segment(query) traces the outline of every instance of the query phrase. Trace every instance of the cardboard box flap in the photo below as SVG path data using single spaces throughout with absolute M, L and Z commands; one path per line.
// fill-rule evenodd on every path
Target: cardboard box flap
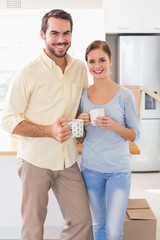
M 126 212 L 124 224 L 124 233 L 123 240 L 156 240 L 157 221 L 151 208 L 145 199 L 129 199 L 128 203 L 128 207 Z
M 131 220 L 154 220 L 156 219 L 152 211 L 150 210 L 152 209 L 135 209 L 137 210 L 133 209 L 128 209 L 127 212 L 128 215 Z
M 150 207 L 147 201 L 145 200 L 147 199 L 129 199 L 128 204 L 127 210 L 128 209 L 149 209 Z

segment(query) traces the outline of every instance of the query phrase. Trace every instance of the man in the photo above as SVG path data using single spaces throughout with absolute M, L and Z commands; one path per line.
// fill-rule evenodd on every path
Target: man
M 23 68 L 15 77 L 6 101 L 6 107 L 2 121 L 2 125 L 5 130 L 11 133 L 20 135 L 20 140 L 17 152 L 17 157 L 19 164 L 19 174 L 22 180 L 23 191 L 22 200 L 22 217 L 23 221 L 22 230 L 22 240 L 43 240 L 43 228 L 47 212 L 48 196 L 48 191 L 52 189 L 58 201 L 63 216 L 65 220 L 65 224 L 60 237 L 61 240 L 88 240 L 92 239 L 91 228 L 91 219 L 86 190 L 76 161 L 78 156 L 76 142 L 71 136 L 71 128 L 67 126 L 67 122 L 76 116 L 82 90 L 87 87 L 87 71 L 83 62 L 72 58 L 66 53 L 71 44 L 72 28 L 73 24 L 71 15 L 63 10 L 55 9 L 45 14 L 42 20 L 41 31 L 41 37 L 45 42 L 45 48 L 37 59 Z

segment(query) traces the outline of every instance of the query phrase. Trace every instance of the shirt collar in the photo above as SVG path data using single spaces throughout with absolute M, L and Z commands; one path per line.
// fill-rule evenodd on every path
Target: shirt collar
M 56 63 L 49 57 L 47 55 L 44 50 L 44 48 L 41 54 L 42 59 L 49 68 L 51 69 L 56 66 Z M 67 65 L 66 69 L 67 68 L 73 63 L 74 59 L 68 54 L 66 54 Z

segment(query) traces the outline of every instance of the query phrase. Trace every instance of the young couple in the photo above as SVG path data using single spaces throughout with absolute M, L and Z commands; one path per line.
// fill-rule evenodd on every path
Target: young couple
M 129 91 L 111 80 L 110 75 L 110 68 L 112 63 L 111 52 L 107 43 L 103 41 L 95 41 L 89 45 L 86 51 L 86 62 L 95 82 L 87 89 L 87 70 L 85 65 L 82 61 L 72 58 L 67 52 L 71 44 L 73 22 L 70 14 L 60 9 L 55 9 L 45 14 L 42 21 L 40 34 L 45 43 L 45 47 L 38 58 L 31 63 L 26 65 L 22 70 L 16 73 L 6 99 L 6 105 L 2 120 L 2 126 L 7 131 L 20 136 L 19 144 L 17 152 L 18 172 L 22 181 L 22 227 L 21 240 L 43 240 L 45 218 L 47 213 L 48 192 L 51 188 L 56 197 L 66 224 L 61 233 L 60 240 L 110 240 L 123 240 L 123 223 L 129 194 L 131 173 L 130 164 L 131 158 L 128 148 L 128 140 L 133 141 L 139 137 L 137 110 L 134 98 Z M 79 118 L 84 119 L 85 131 L 82 158 L 82 176 L 77 164 L 78 157 L 76 140 L 71 137 L 71 128 L 64 123 L 76 117 L 78 110 Z M 89 109 L 103 107 L 105 111 L 105 116 L 97 118 L 94 127 L 89 121 Z M 94 232 L 92 237 L 92 223 Z M 91 220 L 90 208 L 92 215 Z

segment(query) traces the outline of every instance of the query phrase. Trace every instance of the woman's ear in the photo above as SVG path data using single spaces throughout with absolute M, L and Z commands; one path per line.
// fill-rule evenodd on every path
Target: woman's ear
M 110 58 L 110 67 L 112 67 L 112 58 Z

